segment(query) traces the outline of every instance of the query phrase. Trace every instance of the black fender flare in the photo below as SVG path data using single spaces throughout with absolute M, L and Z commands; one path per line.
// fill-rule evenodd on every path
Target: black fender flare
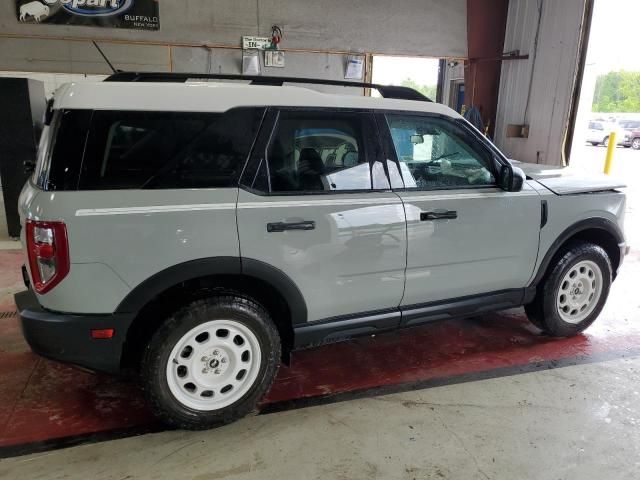
M 288 304 L 293 324 L 305 323 L 307 319 L 307 307 L 302 294 L 297 286 L 289 276 L 279 269 L 262 261 L 248 258 L 232 257 L 211 257 L 192 260 L 169 267 L 155 274 L 134 287 L 118 306 L 115 313 L 137 313 L 146 305 L 164 291 L 183 282 L 213 275 L 233 275 L 251 277 L 262 281 L 270 285 L 280 293 Z
M 581 220 L 569 227 L 562 232 L 551 245 L 545 254 L 532 281 L 530 282 L 529 286 L 534 287 L 538 285 L 544 276 L 552 259 L 567 240 L 573 236 L 585 230 L 594 229 L 602 230 L 612 235 L 615 239 L 618 245 L 625 244 L 624 236 L 617 224 L 605 218 L 599 217 L 593 217 Z

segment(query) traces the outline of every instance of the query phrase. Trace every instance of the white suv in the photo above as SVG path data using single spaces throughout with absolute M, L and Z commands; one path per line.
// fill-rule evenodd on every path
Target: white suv
M 138 369 L 153 410 L 164 421 L 183 428 L 204 428 L 230 421 L 250 412 L 269 388 L 281 363 L 293 349 L 443 319 L 524 305 L 531 320 L 550 335 L 568 336 L 586 329 L 599 315 L 626 250 L 622 227 L 626 199 L 618 184 L 605 177 L 588 180 L 567 175 L 563 170 L 512 162 L 456 112 L 406 88 L 359 84 L 354 86 L 378 88 L 385 99 L 327 94 L 282 83 L 323 83 L 350 86 L 355 84 L 304 79 L 252 78 L 254 84 L 186 82 L 193 75 L 120 73 L 101 83 L 68 84 L 60 89 L 49 107 L 35 171 L 20 197 L 28 291 L 16 295 L 26 340 L 41 355 L 94 370 L 116 372 L 129 368 Z

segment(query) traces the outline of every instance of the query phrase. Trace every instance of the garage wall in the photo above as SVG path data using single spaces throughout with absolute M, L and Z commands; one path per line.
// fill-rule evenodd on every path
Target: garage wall
M 0 77 L 28 78 L 40 81 L 44 83 L 45 97 L 50 98 L 57 89 L 64 83 L 88 81 L 102 81 L 107 76 L 101 75 L 64 74 L 46 73 L 18 72 L 0 72 Z
M 269 35 L 271 25 L 278 24 L 284 31 L 283 50 L 304 50 L 305 64 L 299 54 L 287 55 L 288 66 L 279 74 L 288 75 L 298 74 L 342 78 L 343 71 L 334 70 L 334 64 L 345 61 L 344 57 L 330 60 L 322 56 L 328 53 L 366 52 L 444 57 L 467 57 L 466 0 L 353 0 L 346 2 L 342 0 L 195 0 L 182 1 L 160 0 L 160 30 L 156 32 L 56 25 L 26 25 L 17 23 L 14 0 L 0 1 L 0 70 L 17 70 L 41 72 L 90 73 L 108 73 L 108 69 L 88 39 L 104 40 L 101 45 L 116 67 L 121 69 L 154 71 L 181 70 L 205 71 L 211 65 L 204 46 L 224 48 L 214 48 L 212 66 L 226 73 L 239 72 L 240 44 L 242 35 Z
M 530 54 L 529 60 L 504 61 L 502 65 L 495 136 L 495 143 L 511 158 L 528 162 L 556 165 L 562 164 L 562 148 L 567 125 L 579 54 L 579 45 L 583 23 L 585 0 L 510 0 L 504 48 L 504 52 L 519 49 L 521 54 Z M 507 128 L 508 124 L 529 124 L 529 138 L 507 138 Z M 536 32 L 539 18 L 540 25 L 536 48 Z

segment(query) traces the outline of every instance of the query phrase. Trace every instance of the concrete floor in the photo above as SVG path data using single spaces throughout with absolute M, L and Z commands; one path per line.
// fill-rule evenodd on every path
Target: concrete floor
M 89 478 L 97 479 L 184 478 L 196 480 L 225 479 L 317 479 L 553 479 L 637 479 L 640 475 L 640 359 L 635 348 L 622 351 L 615 360 L 602 361 L 592 358 L 591 363 L 332 404 L 247 418 L 232 425 L 206 432 L 167 432 L 0 460 L 0 478 L 50 479 Z M 615 170 L 630 183 L 627 233 L 631 245 L 640 243 L 640 220 L 636 220 L 640 181 L 640 152 L 618 149 Z M 640 322 L 640 302 L 635 292 L 638 274 L 634 273 L 615 282 L 609 315 L 633 324 Z M 605 149 L 587 146 L 575 160 L 593 171 L 599 170 Z M 585 336 L 588 344 L 596 337 Z M 593 329 L 607 329 L 607 323 Z
M 241 479 L 544 479 L 637 479 L 640 466 L 640 358 L 629 358 L 595 364 L 577 366 L 340 403 L 249 418 L 219 429 L 203 432 L 166 432 L 0 461 L 0 478 L 59 479 L 136 479 L 140 478 L 209 480 L 226 478 Z

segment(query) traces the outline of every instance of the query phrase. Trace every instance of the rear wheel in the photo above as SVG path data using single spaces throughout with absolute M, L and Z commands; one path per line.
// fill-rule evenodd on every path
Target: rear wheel
M 631 147 L 635 150 L 640 150 L 640 137 L 639 137 L 632 139 Z
M 533 323 L 547 333 L 554 336 L 569 336 L 577 334 L 590 326 L 600 313 L 606 301 L 612 280 L 612 270 L 610 261 L 605 251 L 599 246 L 590 243 L 576 242 L 566 248 L 550 272 L 539 286 L 537 294 L 533 302 L 525 307 L 526 313 Z
M 153 336 L 144 353 L 141 369 L 144 390 L 154 413 L 164 422 L 175 427 L 187 429 L 203 429 L 225 424 L 240 418 L 251 412 L 270 387 L 276 375 L 280 361 L 280 345 L 278 333 L 264 308 L 250 299 L 234 295 L 223 295 L 193 302 L 166 320 Z
M 604 145 L 602 146 L 608 147 L 609 142 L 609 138 L 608 136 L 604 138 L 602 144 Z
M 597 142 L 590 142 L 592 146 L 596 146 L 600 144 Z

